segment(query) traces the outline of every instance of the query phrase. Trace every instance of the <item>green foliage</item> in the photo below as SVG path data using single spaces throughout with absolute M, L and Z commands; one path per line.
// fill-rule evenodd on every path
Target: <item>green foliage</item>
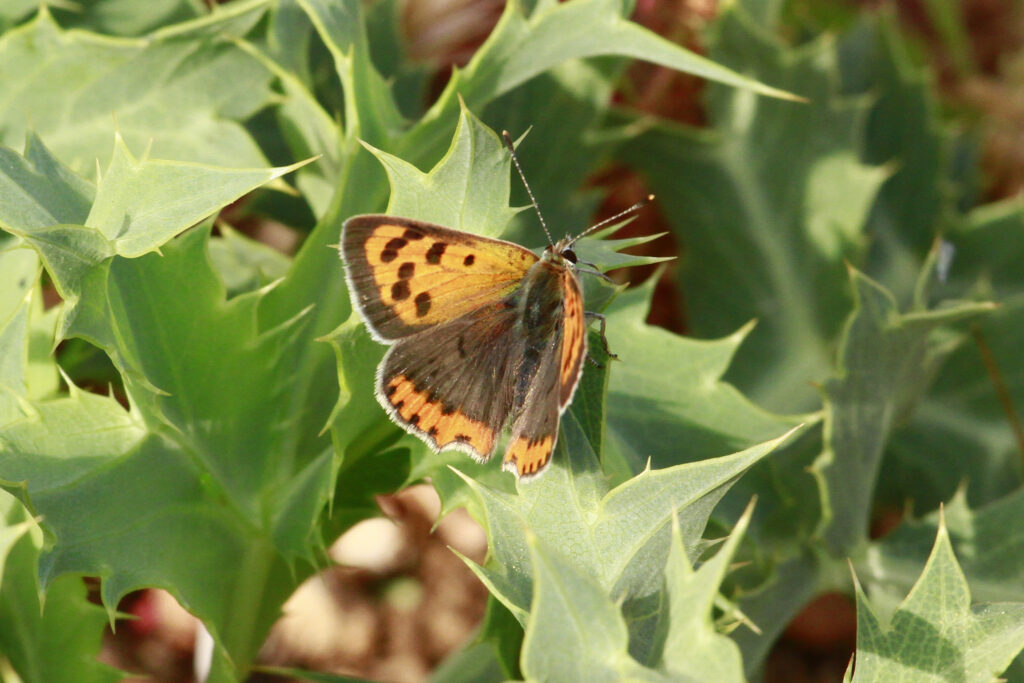
M 112 680 L 118 674 L 94 661 L 103 628 L 124 595 L 141 587 L 164 587 L 203 622 L 215 642 L 211 681 L 243 680 L 288 595 L 326 562 L 323 549 L 354 523 L 379 513 L 373 497 L 429 477 L 448 511 L 464 505 L 486 529 L 490 553 L 483 565 L 465 560 L 492 595 L 478 638 L 437 670 L 436 680 L 739 680 L 755 675 L 781 628 L 819 591 L 845 589 L 858 596 L 859 628 L 854 680 L 890 680 L 899 675 L 989 681 L 1019 653 L 1024 556 L 1013 524 L 1021 513 L 1021 457 L 991 373 L 1019 403 L 1022 393 L 1024 210 L 1019 201 L 969 208 L 970 171 L 952 168 L 955 141 L 891 17 L 883 13 L 797 45 L 783 43 L 778 3 L 730 3 L 716 20 L 705 59 L 628 20 L 628 6 L 614 0 L 510 3 L 488 39 L 431 103 L 423 103 L 427 71 L 405 59 L 393 4 L 336 0 L 235 0 L 210 11 L 194 0 L 89 0 L 70 11 L 14 2 L 0 11 L 0 618 L 0 667 L 25 681 Z M 374 371 L 383 353 L 352 309 L 336 249 L 343 220 L 358 213 L 385 212 L 542 247 L 544 238 L 510 173 L 509 158 L 494 130 L 524 133 L 518 148 L 555 236 L 584 227 L 600 196 L 580 186 L 610 159 L 645 176 L 685 253 L 674 275 L 686 299 L 691 338 L 646 324 L 655 280 L 627 290 L 583 275 L 588 310 L 604 311 L 614 361 L 586 368 L 548 472 L 528 483 L 457 453 L 435 454 L 391 423 L 372 397 Z M 630 57 L 708 78 L 708 127 L 694 129 L 610 105 Z M 317 220 L 294 258 L 257 244 L 214 217 L 242 197 L 273 220 L 296 227 Z M 580 257 L 606 269 L 659 261 L 619 252 L 644 241 L 588 238 L 578 244 Z M 916 515 L 884 540 L 868 538 L 876 507 L 910 502 Z M 82 575 L 98 577 L 103 612 L 86 601 Z M 61 302 L 44 311 L 43 292 L 52 286 Z
M 98 682 L 122 680 L 120 672 L 97 662 L 95 656 L 106 619 L 103 610 L 87 601 L 85 587 L 76 576 L 65 576 L 53 582 L 45 592 L 45 608 L 36 569 L 43 543 L 43 534 L 22 505 L 10 494 L 0 491 L 0 617 L 0 651 L 25 683 L 72 680 Z
M 967 581 L 954 555 L 949 536 L 940 516 L 935 544 L 920 576 L 907 596 L 887 620 L 880 620 L 857 584 L 858 616 L 858 647 L 852 679 L 849 670 L 846 679 L 854 681 L 885 681 L 900 680 L 941 681 L 945 680 L 992 681 L 1005 669 L 1024 646 L 1024 604 L 1017 602 L 999 602 L 971 605 L 971 595 Z

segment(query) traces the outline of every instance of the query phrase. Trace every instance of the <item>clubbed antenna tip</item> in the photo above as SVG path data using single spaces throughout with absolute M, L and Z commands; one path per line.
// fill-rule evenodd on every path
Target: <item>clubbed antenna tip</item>
M 572 239 L 573 243 L 585 236 L 597 230 L 615 222 L 629 215 L 634 213 L 655 199 L 654 194 L 648 194 L 647 197 L 637 202 L 628 208 L 588 228 Z

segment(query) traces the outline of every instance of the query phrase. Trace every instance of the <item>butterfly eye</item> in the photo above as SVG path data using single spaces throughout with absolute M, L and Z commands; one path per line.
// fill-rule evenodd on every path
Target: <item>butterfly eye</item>
M 578 260 L 575 252 L 571 249 L 566 249 L 561 252 L 561 256 L 571 263 L 576 264 Z

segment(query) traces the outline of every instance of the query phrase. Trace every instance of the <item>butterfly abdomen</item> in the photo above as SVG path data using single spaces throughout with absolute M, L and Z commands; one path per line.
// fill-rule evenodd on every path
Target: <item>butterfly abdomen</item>
M 521 309 L 520 322 L 528 347 L 542 347 L 550 343 L 557 343 L 561 332 L 565 294 L 562 284 L 562 275 L 566 272 L 564 267 L 548 261 L 540 261 L 531 267 L 524 279 L 518 298 Z

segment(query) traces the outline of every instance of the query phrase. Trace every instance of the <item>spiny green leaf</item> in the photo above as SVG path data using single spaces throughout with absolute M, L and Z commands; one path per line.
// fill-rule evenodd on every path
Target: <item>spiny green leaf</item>
M 518 494 L 506 493 L 466 479 L 476 496 L 488 535 L 493 561 L 485 569 L 469 564 L 514 614 L 524 618 L 532 593 L 527 535 L 533 533 L 546 544 L 560 548 L 567 557 L 615 598 L 640 599 L 657 591 L 669 548 L 670 524 L 674 513 L 678 518 L 688 550 L 693 553 L 713 507 L 738 477 L 779 443 L 778 439 L 730 456 L 658 470 L 649 470 L 611 490 L 601 473 L 590 445 L 574 419 L 563 416 L 562 431 L 552 464 L 540 479 L 518 484 Z
M 43 574 L 49 582 L 65 572 L 101 575 L 104 604 L 111 608 L 125 592 L 141 586 L 164 586 L 204 621 L 220 647 L 242 671 L 254 655 L 285 597 L 311 570 L 312 551 L 321 541 L 313 531 L 326 500 L 333 457 L 326 440 L 315 436 L 324 423 L 289 395 L 292 369 L 288 360 L 312 343 L 301 318 L 261 332 L 256 311 L 263 293 L 255 291 L 227 301 L 206 256 L 206 231 L 199 230 L 164 245 L 163 252 L 132 259 L 110 256 L 102 265 L 102 280 L 89 272 L 78 283 L 83 301 L 102 300 L 104 307 L 90 313 L 90 336 L 101 343 L 121 372 L 134 406 L 128 414 L 113 400 L 73 391 L 71 397 L 33 404 L 34 414 L 5 426 L 0 437 L 0 476 L 42 516 L 58 543 L 43 561 Z M 179 548 L 171 562 L 164 549 Z
M 104 166 L 112 151 L 112 134 L 116 129 L 134 149 L 151 147 L 153 156 L 211 163 L 256 167 L 266 165 L 266 159 L 237 121 L 247 118 L 270 101 L 269 73 L 242 50 L 226 42 L 200 42 L 182 39 L 144 40 L 114 39 L 82 31 L 64 32 L 43 9 L 33 21 L 0 36 L 0 99 L 6 103 L 0 110 L 0 142 L 8 147 L 22 143 L 30 126 L 68 166 L 80 174 L 93 173 L 98 160 Z
M 37 563 L 43 542 L 43 535 L 21 505 L 7 492 L 0 490 L 0 649 L 7 667 L 12 668 L 17 680 L 26 683 L 46 683 L 53 681 L 112 682 L 122 680 L 125 674 L 97 661 L 106 620 L 103 610 L 88 601 L 85 586 L 79 576 L 67 576 L 50 586 L 45 596 L 45 609 L 37 575 Z
M 332 55 L 345 95 L 345 137 L 350 141 L 360 138 L 374 144 L 384 144 L 401 128 L 402 118 L 395 105 L 388 85 L 371 62 L 362 5 L 354 0 L 331 2 L 327 0 L 298 0 Z
M 96 190 L 94 186 L 76 175 L 55 158 L 35 133 L 28 133 L 23 156 L 5 147 L 0 148 L 0 225 L 10 228 L 40 228 L 62 223 L 79 224 L 84 223 L 94 199 Z
M 255 188 L 293 170 L 306 162 L 280 168 L 229 169 L 179 162 L 133 158 L 123 141 L 118 136 L 111 162 L 99 186 L 85 225 L 95 229 L 111 242 L 117 254 L 131 258 L 154 250 L 178 233 Z
M 614 226 L 612 231 L 604 232 L 583 238 L 573 245 L 573 249 L 580 261 L 584 266 L 588 263 L 593 264 L 603 271 L 608 271 L 617 269 L 643 265 L 651 265 L 671 260 L 675 257 L 646 256 L 624 253 L 622 250 L 657 239 L 659 236 L 644 236 L 636 238 L 616 239 L 597 239 L 607 234 L 611 234 L 626 223 Z
M 521 665 L 527 681 L 550 680 L 610 681 L 629 680 L 659 681 L 663 678 L 655 672 L 645 669 L 628 655 L 628 630 L 619 608 L 608 596 L 604 588 L 579 568 L 576 563 L 567 561 L 530 533 L 527 538 L 531 564 L 535 572 L 535 589 L 524 639 Z
M 620 360 L 611 366 L 608 400 L 608 450 L 604 456 L 606 463 L 621 459 L 623 463 L 612 465 L 614 471 L 638 472 L 646 465 L 648 457 L 659 468 L 731 452 L 771 438 L 795 425 L 796 420 L 770 414 L 754 406 L 733 387 L 721 380 L 739 346 L 748 334 L 749 326 L 724 339 L 712 341 L 692 340 L 645 323 L 654 284 L 653 278 L 646 285 L 623 292 L 605 311 L 609 344 Z
M 516 211 L 508 207 L 510 162 L 508 153 L 498 136 L 463 108 L 449 151 L 427 174 L 405 161 L 379 150 L 370 149 L 383 165 L 392 188 L 387 214 L 412 218 L 491 237 L 500 236 Z
M 263 287 L 281 278 L 286 274 L 291 262 L 289 258 L 277 250 L 262 242 L 253 239 L 224 225 L 219 225 L 219 235 L 209 241 L 210 256 L 214 267 L 224 284 L 228 298 Z
M 554 238 L 577 234 L 590 225 L 600 200 L 600 192 L 587 186 L 588 180 L 607 156 L 615 143 L 614 139 L 595 139 L 594 131 L 603 123 L 607 114 L 607 106 L 628 65 L 617 60 L 570 60 L 491 101 L 482 111 L 481 118 L 495 130 L 508 130 L 519 140 L 517 150 L 520 162 Z M 522 244 L 537 245 L 542 244 L 543 236 L 536 217 L 531 210 L 518 214 L 507 237 Z M 518 178 L 513 178 L 512 205 L 529 207 L 529 197 Z
M 22 292 L 22 298 L 11 311 L 2 311 L 5 315 L 0 318 L 0 393 L 0 426 L 23 416 L 23 400 L 27 398 L 28 382 L 27 377 L 30 306 L 31 296 L 29 292 Z M 14 259 L 9 257 L 12 252 L 0 252 L 0 267 L 8 265 L 17 265 Z
M 80 0 L 70 9 L 62 8 L 60 3 L 53 3 L 50 8 L 56 20 L 63 26 L 90 30 L 102 33 L 123 36 L 137 36 L 172 22 L 188 20 L 199 15 L 200 7 L 192 0 L 149 0 L 144 3 L 138 3 L 131 0 Z M 31 4 L 36 5 L 35 1 L 31 0 Z
M 319 156 L 317 162 L 299 169 L 296 176 L 296 186 L 307 200 L 314 215 L 319 218 L 324 215 L 343 178 L 345 167 L 340 130 L 335 119 L 331 117 L 304 83 L 292 72 L 285 69 L 249 43 L 239 43 L 241 47 L 257 59 L 278 78 L 284 92 L 282 101 L 274 111 L 281 124 L 282 132 L 294 158 L 301 159 Z M 296 35 L 289 35 L 290 47 L 294 47 Z M 283 11 L 283 6 L 279 5 L 275 13 Z M 298 9 L 288 5 L 294 12 Z
M 148 433 L 139 414 L 126 412 L 114 400 L 77 391 L 71 397 L 35 404 L 35 415 L 8 425 L 0 432 L 0 473 L 7 489 L 19 494 L 43 520 L 57 543 L 40 561 L 40 574 L 48 586 L 66 573 L 102 576 L 102 600 L 111 613 L 124 593 L 145 586 L 164 586 L 186 607 L 204 619 L 214 638 L 243 663 L 259 644 L 240 640 L 251 628 L 266 629 L 275 616 L 274 606 L 288 594 L 292 573 L 269 549 L 209 481 L 204 486 L 197 453 L 169 439 Z M 244 610 L 255 611 L 239 622 Z
M 1012 601 L 1024 603 L 1024 537 L 1019 525 L 1006 522 L 1024 518 L 1024 491 L 1019 491 L 976 509 L 970 508 L 963 487 L 941 510 L 937 510 L 918 520 L 906 520 L 890 534 L 873 543 L 862 560 L 855 565 L 858 576 L 872 596 L 874 602 L 879 603 L 887 596 L 903 596 L 910 589 L 927 558 L 940 524 L 945 524 L 973 596 L 982 601 Z
M 520 2 L 508 2 L 498 24 L 464 69 L 454 73 L 440 97 L 415 128 L 399 142 L 401 157 L 411 159 L 420 154 L 431 160 L 440 150 L 445 132 L 457 113 L 460 97 L 472 110 L 479 110 L 499 96 L 571 59 L 616 55 L 641 59 L 738 87 L 777 97 L 792 97 L 789 93 L 776 89 L 695 54 L 624 18 L 625 5 L 618 0 L 576 0 L 568 3 L 538 3 L 528 15 Z
M 1024 327 L 1024 285 L 1019 264 L 1024 257 L 1024 212 L 1020 200 L 1010 200 L 978 207 L 948 233 L 950 261 L 945 282 L 936 282 L 932 289 L 940 293 L 998 301 L 1001 306 L 971 325 L 969 336 L 950 353 L 908 424 L 894 432 L 884 466 L 891 476 L 880 482 L 879 498 L 899 506 L 910 497 L 919 511 L 933 509 L 966 482 L 968 495 L 974 506 L 997 500 L 1019 488 L 1021 451 L 1003 401 L 995 387 L 1001 382 L 1011 401 L 1019 406 L 1024 397 L 1024 357 L 1019 353 Z
M 692 329 L 702 337 L 726 336 L 756 317 L 758 324 L 730 368 L 728 378 L 757 403 L 776 411 L 799 412 L 816 409 L 818 400 L 810 384 L 830 374 L 833 341 L 851 304 L 843 276 L 846 261 L 858 262 L 865 245 L 863 229 L 876 193 L 888 174 L 884 168 L 866 166 L 859 161 L 862 133 L 868 101 L 838 95 L 833 41 L 822 38 L 793 49 L 784 46 L 733 5 L 728 6 L 716 23 L 711 56 L 729 66 L 797 92 L 811 100 L 804 104 L 755 97 L 751 92 L 714 85 L 709 91 L 710 130 L 657 125 L 622 146 L 620 156 L 644 173 L 687 253 L 679 273 Z
M 275 169 L 225 169 L 186 163 L 134 159 L 119 137 L 114 158 L 98 189 L 84 226 L 41 223 L 46 215 L 28 211 L 34 203 L 20 196 L 20 204 L 28 209 L 17 214 L 31 220 L 27 223 L 9 225 L 8 229 L 23 238 L 36 248 L 67 304 L 61 313 L 60 336 L 81 334 L 102 344 L 107 335 L 103 330 L 110 306 L 108 287 L 112 257 L 116 254 L 133 257 L 155 250 L 172 237 L 256 187 L 282 175 L 295 167 Z M 59 196 L 81 196 L 79 183 L 66 184 L 54 188 Z M 66 169 L 55 163 L 44 165 L 51 180 L 69 175 Z
M 668 627 L 662 659 L 663 666 L 674 675 L 683 675 L 697 681 L 741 682 L 745 680 L 740 652 L 734 641 L 716 630 L 712 621 L 712 613 L 720 588 L 753 513 L 753 505 L 749 507 L 739 520 L 726 541 L 714 556 L 695 571 L 684 547 L 681 534 L 675 530 L 665 575 L 668 598 Z
M 840 375 L 824 384 L 826 407 L 824 451 L 814 466 L 827 506 L 821 529 L 833 552 L 841 556 L 866 541 L 873 493 L 883 450 L 894 420 L 926 388 L 929 364 L 936 361 L 936 350 L 928 348 L 931 333 L 939 327 L 991 310 L 991 305 L 967 303 L 949 306 L 933 311 L 899 314 L 890 293 L 852 269 L 851 279 L 856 295 L 856 308 L 847 325 L 840 349 Z
M 932 552 L 919 579 L 898 609 L 890 618 L 883 620 L 876 616 L 861 588 L 857 584 L 858 620 L 858 644 L 852 678 L 848 669 L 846 680 L 856 682 L 909 680 L 920 681 L 962 681 L 986 683 L 995 679 L 1024 647 L 1024 603 L 1007 602 L 972 605 L 967 582 L 953 552 L 945 525 L 940 522 Z
M 951 208 L 949 168 L 951 152 L 951 136 L 941 123 L 929 73 L 912 60 L 894 13 L 884 10 L 865 17 L 839 38 L 836 46 L 843 90 L 847 93 L 868 96 L 872 99 L 865 123 L 863 159 L 866 163 L 886 165 L 890 172 L 879 191 L 869 216 L 866 231 L 874 241 L 870 254 L 863 264 L 865 272 L 888 288 L 902 305 L 909 305 L 917 274 L 937 234 L 943 229 Z

